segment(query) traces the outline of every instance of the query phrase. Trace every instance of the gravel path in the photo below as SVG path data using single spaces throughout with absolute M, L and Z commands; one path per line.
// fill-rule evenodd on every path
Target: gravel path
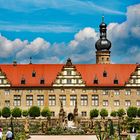
M 31 136 L 30 140 L 97 140 L 96 136 L 91 135 L 89 136 Z

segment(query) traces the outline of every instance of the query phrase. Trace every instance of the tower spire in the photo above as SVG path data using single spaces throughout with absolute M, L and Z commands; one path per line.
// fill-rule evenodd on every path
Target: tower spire
M 111 43 L 107 38 L 107 32 L 106 34 L 107 28 L 106 30 L 107 26 L 104 21 L 104 16 L 102 16 L 102 21 L 99 27 L 100 29 L 100 39 L 96 42 L 95 47 L 97 51 L 96 52 L 96 63 L 100 63 L 104 64 L 108 63 L 106 64 L 110 63 L 110 51 L 109 51 L 111 47 Z
M 102 16 L 102 22 L 104 22 L 104 16 Z

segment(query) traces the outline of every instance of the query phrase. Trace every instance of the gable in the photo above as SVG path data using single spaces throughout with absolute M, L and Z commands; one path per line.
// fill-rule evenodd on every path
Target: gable
M 5 73 L 0 69 L 0 87 L 10 87 L 10 82 L 7 78 Z
M 135 70 L 130 76 L 128 81 L 127 81 L 125 85 L 129 87 L 130 86 L 131 86 L 135 87 L 140 86 L 140 65 L 138 65 Z
M 66 65 L 65 64 L 60 72 L 59 71 L 56 78 L 52 84 L 52 86 L 59 87 L 67 87 L 65 86 L 70 87 L 74 87 L 79 86 L 77 87 L 85 86 L 85 81 L 83 80 L 81 75 L 80 72 L 78 72 L 76 68 L 72 63 L 70 59 L 68 59 Z

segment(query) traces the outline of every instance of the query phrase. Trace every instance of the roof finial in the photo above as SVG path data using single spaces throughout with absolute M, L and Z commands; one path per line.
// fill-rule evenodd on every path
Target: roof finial
M 102 16 L 102 22 L 104 22 L 104 16 Z
M 32 64 L 32 57 L 30 57 L 30 63 L 28 64 Z

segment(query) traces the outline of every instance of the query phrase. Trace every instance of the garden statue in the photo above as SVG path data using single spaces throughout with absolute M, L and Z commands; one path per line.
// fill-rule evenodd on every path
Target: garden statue
M 63 108 L 63 104 L 61 100 L 60 99 L 61 108 L 60 106 L 59 116 L 59 120 L 60 126 L 63 126 L 65 121 L 65 113 Z
M 73 112 L 74 116 L 74 121 L 77 127 L 78 123 L 77 119 L 78 115 L 78 111 L 77 104 L 77 99 L 75 102 L 75 107 Z
M 29 135 L 29 122 L 27 117 L 25 120 L 24 130 L 26 135 L 26 139 L 27 138 L 31 137 Z

